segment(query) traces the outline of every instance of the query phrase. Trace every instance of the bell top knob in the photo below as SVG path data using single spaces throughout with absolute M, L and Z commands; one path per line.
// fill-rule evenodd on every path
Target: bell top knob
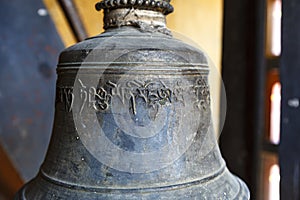
M 170 3 L 171 0 L 103 0 L 96 4 L 97 11 L 104 10 L 104 29 L 119 27 L 124 26 L 133 26 L 141 28 L 146 30 L 159 31 L 168 34 L 170 33 L 166 26 L 166 16 L 175 10 Z
M 167 15 L 173 12 L 174 10 L 173 6 L 170 3 L 171 0 L 101 0 L 103 1 L 97 3 L 96 6 L 96 10 L 101 11 L 99 10 L 105 9 L 103 10 L 107 9 L 111 10 L 119 8 L 134 8 L 144 10 L 149 10 L 158 11 L 164 14 L 165 15 Z

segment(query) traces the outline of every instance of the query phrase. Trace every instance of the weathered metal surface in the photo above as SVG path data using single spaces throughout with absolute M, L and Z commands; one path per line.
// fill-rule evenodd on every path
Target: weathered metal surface
M 75 45 L 62 52 L 57 69 L 58 76 L 57 85 L 55 119 L 52 137 L 48 153 L 38 176 L 24 187 L 15 199 L 116 199 L 131 199 L 249 199 L 249 192 L 243 182 L 228 171 L 219 151 L 212 127 L 210 105 L 210 91 L 207 82 L 209 70 L 207 60 L 203 52 L 174 38 L 160 28 L 165 28 L 165 24 L 160 25 L 145 19 L 143 22 L 117 28 L 107 27 L 107 31 L 102 34 Z M 122 8 L 118 12 L 126 22 L 126 12 Z M 135 11 L 133 7 L 132 12 L 138 15 L 143 11 Z
M 55 73 L 55 66 L 57 62 L 57 57 L 60 51 L 64 48 L 52 22 L 44 6 L 40 0 L 30 0 L 25 2 L 20 0 L 14 1 L 2 1 L 0 8 L 0 21 L 1 29 L 0 36 L 1 40 L 0 45 L 0 109 L 1 113 L 0 122 L 0 141 L 21 176 L 25 181 L 30 179 L 36 175 L 45 155 L 50 136 L 54 113 L 53 111 L 55 88 L 54 86 L 56 78 Z

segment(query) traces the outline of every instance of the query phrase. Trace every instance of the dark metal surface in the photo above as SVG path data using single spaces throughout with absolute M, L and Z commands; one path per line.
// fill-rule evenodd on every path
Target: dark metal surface
M 35 176 L 44 157 L 49 141 L 53 118 L 54 93 L 55 89 L 54 85 L 56 80 L 55 69 L 58 54 L 63 46 L 52 22 L 44 6 L 40 0 L 30 0 L 25 2 L 20 0 L 14 1 L 2 1 L 0 8 L 0 20 L 1 30 L 0 35 L 1 39 L 0 44 L 0 109 L 1 113 L 0 122 L 0 141 L 24 180 L 28 180 Z
M 248 189 L 243 182 L 228 171 L 220 153 L 211 123 L 210 92 L 208 81 L 209 66 L 203 52 L 178 40 L 167 34 L 161 32 L 160 28 L 165 28 L 165 24 L 154 25 L 158 22 L 148 22 L 141 19 L 140 23 L 134 23 L 135 26 L 124 26 L 117 28 L 109 28 L 102 34 L 79 43 L 65 50 L 61 53 L 57 70 L 58 76 L 57 85 L 54 127 L 48 152 L 39 174 L 19 191 L 16 199 L 28 200 L 67 199 L 83 199 L 87 200 L 98 199 L 127 200 L 154 199 L 168 200 L 197 199 L 230 199 L 245 200 L 250 198 Z M 116 11 L 126 19 L 127 13 L 122 10 Z M 133 10 L 138 20 L 141 14 Z
M 282 199 L 287 199 L 296 200 L 300 199 L 300 147 L 299 143 L 300 139 L 300 112 L 299 108 L 300 90 L 300 81 L 299 77 L 300 71 L 300 26 L 298 25 L 300 20 L 300 2 L 296 0 L 283 0 L 282 33 L 282 51 L 280 67 L 280 73 L 282 88 L 282 104 L 281 127 L 281 139 L 279 149 L 280 163 L 281 189 L 280 194 Z

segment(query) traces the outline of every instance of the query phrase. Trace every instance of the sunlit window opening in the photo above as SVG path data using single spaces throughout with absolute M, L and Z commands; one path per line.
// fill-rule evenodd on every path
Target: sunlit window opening
M 282 4 L 281 0 L 275 0 L 273 5 L 272 18 L 273 23 L 272 24 L 272 40 L 271 51 L 273 55 L 278 56 L 281 54 L 281 26 L 282 8 Z
M 270 170 L 269 181 L 269 200 L 279 200 L 280 198 L 280 170 L 278 165 L 273 165 Z
M 282 0 L 267 0 L 266 31 L 266 57 L 268 66 L 268 74 L 266 88 L 266 128 L 264 148 L 262 155 L 263 160 L 262 169 L 263 170 L 262 177 L 263 181 L 261 191 L 261 195 L 259 199 L 268 200 L 280 200 L 280 169 L 278 153 L 278 146 L 280 143 L 280 138 L 281 132 L 280 128 L 281 120 L 281 85 L 279 76 L 279 59 L 282 49 L 281 43 L 282 15 Z
M 267 41 L 267 46 L 266 50 L 269 57 L 276 57 L 280 56 L 281 52 L 281 29 L 282 9 L 282 1 L 280 0 L 266 0 L 268 1 L 267 14 Z
M 281 105 L 281 84 L 278 82 L 277 82 L 273 85 L 272 90 L 272 92 L 270 98 L 271 102 L 271 106 L 270 115 L 271 116 L 270 123 L 270 139 L 271 143 L 275 144 L 279 144 L 280 140 L 280 123 Z

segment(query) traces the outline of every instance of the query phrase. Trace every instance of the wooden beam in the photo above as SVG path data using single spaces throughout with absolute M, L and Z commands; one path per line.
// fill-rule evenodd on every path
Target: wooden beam
M 5 198 L 9 199 L 13 199 L 14 196 L 17 191 L 21 188 L 23 184 L 23 180 L 22 180 L 14 166 L 4 150 L 0 144 L 0 147 L 0 193 L 4 195 Z

